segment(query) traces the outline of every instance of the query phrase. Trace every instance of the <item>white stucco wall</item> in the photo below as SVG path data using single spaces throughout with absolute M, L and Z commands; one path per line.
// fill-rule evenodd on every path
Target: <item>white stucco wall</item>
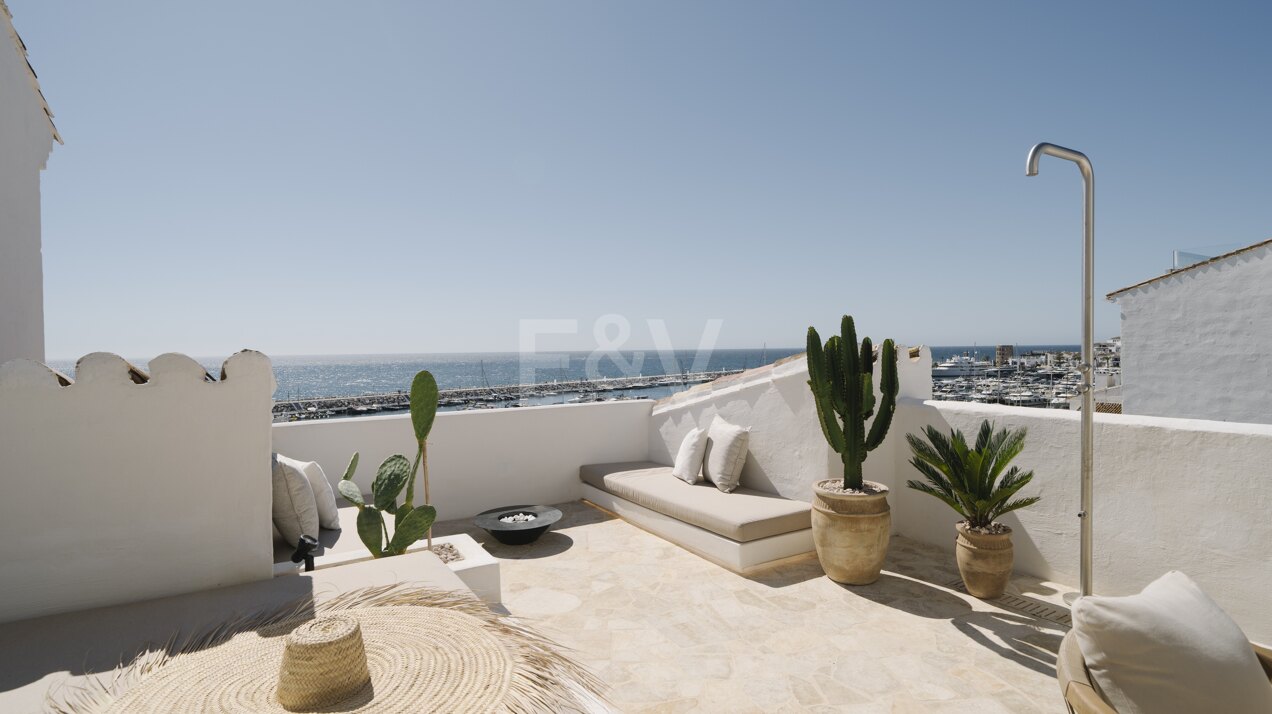
M 743 486 L 802 500 L 810 500 L 813 482 L 843 475 L 840 457 L 829 448 L 817 422 L 814 402 L 808 386 L 807 362 L 802 356 L 695 388 L 660 401 L 654 408 L 649 450 L 651 460 L 671 464 L 685 435 L 695 426 L 707 428 L 716 415 L 729 422 L 750 428 L 749 452 L 742 473 Z M 931 354 L 925 347 L 917 358 L 910 358 L 902 347 L 898 363 L 899 395 L 915 400 L 931 397 Z M 891 434 L 886 442 L 870 454 L 865 464 L 865 478 L 878 481 L 895 470 Z
M 1272 591 L 1272 426 L 1097 413 L 1094 434 L 1094 587 L 1097 594 L 1131 594 L 1169 570 L 1181 570 L 1194 579 L 1241 624 L 1250 638 L 1272 642 L 1272 615 L 1268 593 Z M 1079 548 L 1079 413 L 967 403 L 910 400 L 899 406 L 895 429 L 915 433 L 925 424 L 960 429 L 971 439 L 982 420 L 990 419 L 1000 426 L 1028 428 L 1026 447 L 1014 463 L 1035 471 L 1035 478 L 1021 495 L 1042 495 L 1040 503 L 1003 518 L 1013 528 L 1017 571 L 1062 583 L 1077 584 Z M 908 445 L 896 441 L 898 472 L 893 476 L 891 503 L 895 531 L 952 551 L 956 514 L 936 498 L 904 488 L 905 480 L 919 477 L 908 463 Z
M 39 95 L 33 87 L 25 58 L 14 44 L 8 17 L 0 8 L 0 363 L 13 359 L 24 358 L 42 361 L 44 356 L 43 291 L 40 222 L 40 174 L 51 152 L 53 139 L 50 125 Z
M 507 505 L 560 503 L 580 499 L 582 491 L 577 469 L 583 464 L 645 459 L 652 401 L 626 401 L 438 413 L 429 438 L 429 467 L 432 500 L 442 519 L 465 518 L 489 509 Z M 340 479 L 353 451 L 361 453 L 356 482 L 368 493 L 378 465 L 396 452 L 413 459 L 416 450 L 409 414 L 400 415 L 275 424 L 272 431 L 275 451 L 294 458 L 317 461 L 333 484 Z
M 1131 594 L 1170 569 L 1183 570 L 1200 583 L 1256 640 L 1272 641 L 1267 593 L 1272 591 L 1272 449 L 1272 426 L 1153 417 L 1097 414 L 1095 434 L 1095 588 L 1101 594 Z M 908 465 L 909 449 L 903 437 L 930 423 L 943 430 L 959 428 L 972 439 L 983 418 L 1004 426 L 1029 428 L 1026 448 L 1015 463 L 1037 474 L 1026 491 L 1043 496 L 1039 504 L 1004 518 L 1013 527 L 1017 572 L 1075 586 L 1078 581 L 1079 414 L 1075 412 L 930 400 L 930 358 L 925 350 L 922 360 L 901 359 L 901 398 L 888 439 L 866 462 L 866 477 L 890 485 L 894 532 L 952 552 L 957 515 L 938 499 L 907 489 L 904 482 L 919 475 Z M 669 398 L 655 406 L 650 437 L 650 458 L 669 464 L 686 432 L 695 425 L 707 425 L 715 414 L 752 429 L 752 444 L 743 474 L 744 484 L 808 501 L 810 483 L 839 472 L 838 460 L 825 444 L 816 421 L 802 358 Z
M 151 381 L 136 385 L 129 377 L 127 364 L 116 356 L 97 352 L 81 359 L 73 386 L 61 387 L 47 367 L 21 359 L 0 366 L 0 622 L 225 586 L 272 576 L 270 425 L 274 381 L 268 358 L 256 352 L 242 352 L 225 361 L 225 381 L 204 382 L 204 369 L 188 357 L 168 353 L 150 362 Z
M 1123 293 L 1115 298 L 1122 314 L 1123 413 L 1255 423 L 1272 423 L 1272 245 L 1265 245 L 1210 264 L 1192 268 Z

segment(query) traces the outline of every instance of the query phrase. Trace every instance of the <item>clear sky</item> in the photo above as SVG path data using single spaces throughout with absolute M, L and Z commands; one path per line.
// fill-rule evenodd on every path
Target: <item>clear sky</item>
M 652 346 L 646 318 L 664 319 L 676 347 L 694 347 L 709 318 L 722 319 L 719 347 L 798 345 L 808 324 L 832 329 L 842 311 L 855 314 L 864 332 L 909 344 L 1072 343 L 1079 337 L 1081 182 L 1072 164 L 1045 158 L 1040 177 L 1024 177 L 1026 150 L 1044 139 L 1089 153 L 1097 175 L 1097 338 L 1118 334 L 1118 313 L 1102 294 L 1164 272 L 1174 248 L 1248 244 L 1271 236 L 1272 5 L 1135 3 L 568 2 L 342 2 L 286 0 L 224 2 L 8 0 L 67 144 L 56 148 L 43 180 L 47 350 L 51 358 L 104 349 L 138 357 L 171 350 L 211 356 L 250 346 L 275 354 L 514 350 L 521 319 L 579 319 L 580 336 L 551 346 L 591 348 L 593 319 L 614 312 L 633 322 L 630 348 Z

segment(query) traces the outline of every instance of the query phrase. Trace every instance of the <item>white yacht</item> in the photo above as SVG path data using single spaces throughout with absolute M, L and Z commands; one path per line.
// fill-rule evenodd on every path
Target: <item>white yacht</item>
M 993 366 L 990 361 L 980 361 L 966 353 L 938 364 L 932 367 L 932 374 L 933 378 L 984 377 Z

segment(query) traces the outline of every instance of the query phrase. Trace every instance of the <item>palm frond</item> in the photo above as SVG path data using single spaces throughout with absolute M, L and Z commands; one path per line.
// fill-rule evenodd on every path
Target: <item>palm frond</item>
M 929 494 L 943 501 L 961 515 L 968 517 L 963 508 L 962 504 L 956 499 L 924 483 L 914 480 L 910 480 L 906 482 L 909 488 Z
M 995 429 L 991 422 L 983 420 L 978 430 L 974 446 L 970 449 L 962 432 L 954 429 L 947 434 L 930 425 L 923 427 L 925 440 L 913 434 L 905 435 L 913 456 L 909 463 L 928 481 L 909 480 L 906 485 L 910 488 L 939 498 L 975 526 L 988 526 L 1003 514 L 1037 503 L 1039 496 L 1010 500 L 1032 480 L 1034 473 L 1009 464 L 1024 449 L 1026 429 Z
M 993 516 L 995 520 L 1005 514 L 1017 510 L 1030 506 L 1039 501 L 1040 497 L 1034 496 L 1019 499 L 1009 502 L 997 509 Z

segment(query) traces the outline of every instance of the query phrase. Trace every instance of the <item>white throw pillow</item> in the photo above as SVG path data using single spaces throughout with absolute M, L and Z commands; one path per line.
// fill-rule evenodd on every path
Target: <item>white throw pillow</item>
M 276 458 L 286 467 L 301 471 L 310 484 L 315 499 L 320 527 L 324 529 L 335 530 L 341 530 L 338 509 L 333 489 L 321 467 L 317 462 L 301 462 L 277 453 Z
M 731 424 L 716 416 L 709 427 L 707 444 L 703 464 L 703 475 L 720 490 L 729 494 L 738 487 L 746 457 L 749 438 L 749 429 Z
M 686 436 L 680 447 L 674 463 L 672 474 L 687 483 L 692 485 L 703 481 L 702 471 L 708 436 L 706 431 L 700 428 L 693 428 Z
M 1174 570 L 1145 587 L 1141 594 L 1123 597 L 1089 596 L 1078 599 L 1072 607 L 1074 633 L 1092 678 L 1120 714 L 1157 714 L 1163 712 L 1207 712 L 1235 714 L 1272 712 L 1272 687 L 1241 628 L 1186 575 Z
M 319 520 L 314 492 L 307 478 L 301 470 L 289 466 L 275 455 L 272 466 L 272 512 L 274 522 L 285 543 L 294 547 L 302 535 L 319 536 Z

